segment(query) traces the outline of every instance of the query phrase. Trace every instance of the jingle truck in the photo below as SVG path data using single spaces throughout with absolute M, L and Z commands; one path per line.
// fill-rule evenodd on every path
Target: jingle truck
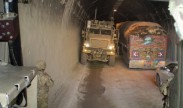
M 166 55 L 167 49 L 167 36 L 166 32 L 159 24 L 151 22 L 139 22 L 127 21 L 129 22 L 124 22 L 117 25 L 117 29 L 119 30 L 119 51 L 122 55 L 122 57 L 124 61 L 128 66 L 130 68 L 134 68 L 153 69 L 159 67 L 165 66 Z

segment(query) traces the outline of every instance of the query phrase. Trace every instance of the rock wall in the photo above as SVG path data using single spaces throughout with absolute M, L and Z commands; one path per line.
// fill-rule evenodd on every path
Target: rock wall
M 20 22 L 21 40 L 23 59 L 23 64 L 26 66 L 34 66 L 36 62 L 41 59 L 46 61 L 47 65 L 46 72 L 53 78 L 54 82 L 54 86 L 50 89 L 49 100 L 49 108 L 71 108 L 69 101 L 73 98 L 71 93 L 74 93 L 74 89 L 77 89 L 77 85 L 82 74 L 82 69 L 78 62 L 79 58 L 80 34 L 80 19 L 82 15 L 76 17 L 74 14 L 78 14 L 76 10 L 80 10 L 79 5 L 75 6 L 76 4 L 75 0 L 32 0 L 31 4 L 25 4 L 19 3 L 19 18 Z M 73 15 L 73 10 L 75 12 Z

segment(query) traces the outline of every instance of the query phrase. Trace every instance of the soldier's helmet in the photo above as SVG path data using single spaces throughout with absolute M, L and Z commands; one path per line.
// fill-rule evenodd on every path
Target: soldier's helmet
M 46 62 L 42 60 L 39 60 L 36 65 L 36 66 L 38 70 L 39 71 L 47 69 L 46 68 Z

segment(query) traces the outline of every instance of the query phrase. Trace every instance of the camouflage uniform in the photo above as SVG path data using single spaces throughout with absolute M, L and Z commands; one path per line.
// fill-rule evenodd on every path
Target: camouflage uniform
M 36 66 L 38 69 L 37 75 L 38 79 L 38 95 L 37 93 L 38 97 L 38 108 L 48 108 L 48 97 L 49 87 L 53 86 L 53 82 L 54 83 L 50 76 L 45 72 L 46 64 L 44 61 L 39 61 Z

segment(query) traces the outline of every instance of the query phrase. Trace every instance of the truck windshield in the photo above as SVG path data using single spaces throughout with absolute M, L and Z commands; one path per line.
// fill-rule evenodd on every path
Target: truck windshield
M 100 30 L 98 29 L 91 29 L 90 28 L 89 33 L 94 34 L 100 34 Z
M 111 30 L 102 30 L 101 28 L 101 34 L 104 35 L 111 35 Z

